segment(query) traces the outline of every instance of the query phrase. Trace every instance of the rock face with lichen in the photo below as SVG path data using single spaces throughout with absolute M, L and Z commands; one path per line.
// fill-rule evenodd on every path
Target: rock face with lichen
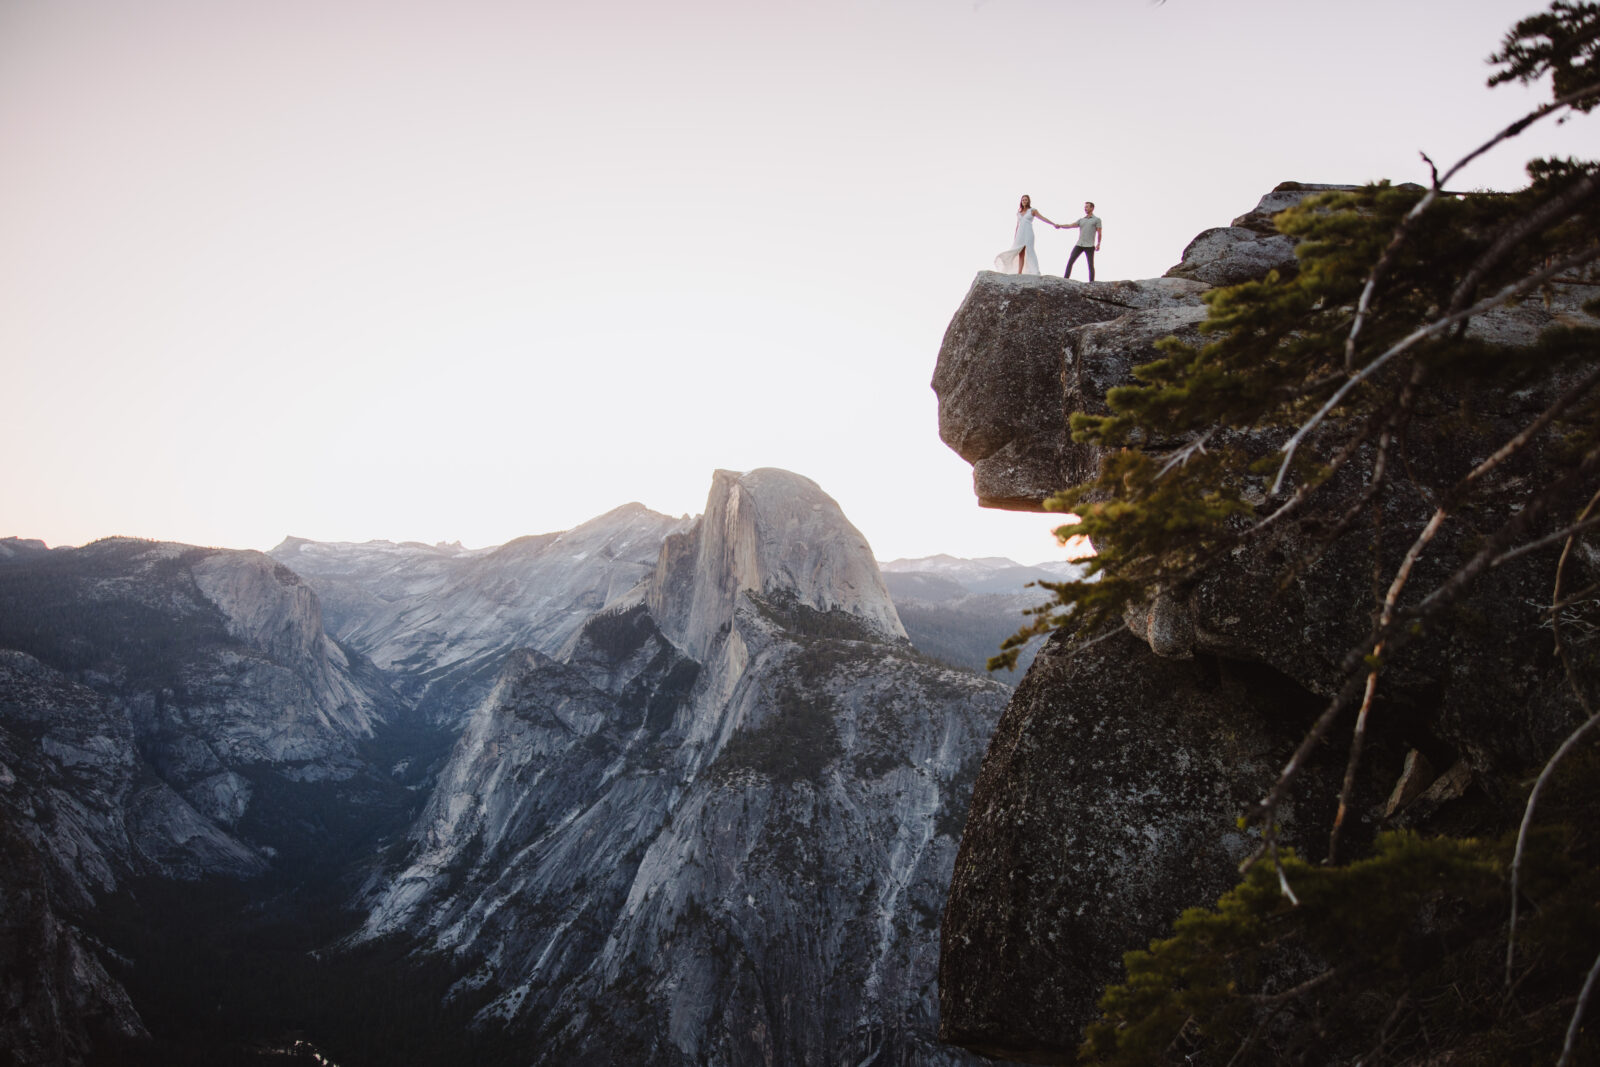
M 1127 613 L 1127 632 L 1082 650 L 1055 639 L 1040 653 L 1003 717 L 979 776 L 944 918 L 940 975 L 942 1038 L 974 1050 L 1029 1062 L 1069 1062 L 1102 988 L 1122 975 L 1121 956 L 1166 933 L 1183 908 L 1211 903 L 1238 880 L 1237 863 L 1253 847 L 1234 819 L 1264 794 L 1314 716 L 1346 678 L 1342 662 L 1368 631 L 1372 613 L 1373 530 L 1352 530 L 1305 566 L 1289 568 L 1316 529 L 1291 524 L 1276 541 L 1241 548 L 1198 580 Z M 1089 479 L 1101 456 L 1064 433 L 1072 412 L 1105 413 L 1104 394 L 1155 355 L 1154 342 L 1171 333 L 1194 341 L 1206 290 L 1293 268 L 1292 241 L 1270 229 L 1270 215 L 1322 187 L 1282 186 L 1232 225 L 1200 235 L 1164 280 L 1081 285 L 1054 279 L 980 274 L 946 334 L 935 378 L 943 439 L 973 464 L 975 491 L 984 506 L 1037 509 L 1050 494 Z M 1502 827 L 1527 767 L 1571 728 L 1577 711 L 1541 623 L 1559 547 L 1498 568 L 1479 581 L 1433 635 L 1385 673 L 1345 839 L 1355 847 L 1385 826 L 1409 825 L 1468 833 Z M 1524 393 L 1443 397 L 1418 411 L 1407 433 L 1404 468 L 1384 505 L 1378 555 L 1391 570 L 1431 515 L 1440 490 L 1454 483 L 1565 386 L 1558 381 Z M 1305 856 L 1322 855 L 1344 765 L 1344 743 L 1323 746 L 1283 814 L 1283 835 Z M 1553 324 L 1587 322 L 1575 294 L 1558 293 L 1474 319 L 1473 333 L 1496 344 L 1527 343 Z M 1472 548 L 1471 522 L 1440 535 L 1412 577 L 1418 588 L 1444 581 Z M 1328 523 L 1363 497 L 1353 463 L 1326 486 L 1327 508 L 1294 521 Z M 1483 519 L 1501 521 L 1521 506 L 1519 465 L 1498 469 Z M 1571 579 L 1577 587 L 1600 577 L 1595 555 L 1580 544 Z M 1238 433 L 1228 441 L 1250 454 L 1268 455 L 1281 441 Z M 1537 447 L 1521 463 L 1540 464 Z

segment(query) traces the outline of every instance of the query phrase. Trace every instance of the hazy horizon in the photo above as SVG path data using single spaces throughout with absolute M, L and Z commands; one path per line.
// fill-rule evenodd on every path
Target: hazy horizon
M 1017 0 L 884 0 L 880 3 L 511 4 L 497 0 L 248 4 L 232 0 L 0 3 L 0 365 L 12 404 L 0 440 L 9 457 L 0 533 L 74 545 L 114 534 L 265 550 L 289 532 L 323 541 L 404 540 L 488 545 L 576 525 L 629 499 L 666 514 L 699 513 L 712 470 L 781 466 L 817 481 L 886 560 L 937 554 L 1049 560 L 1055 517 L 979 510 L 967 465 L 939 442 L 931 378 L 942 332 L 976 275 L 1008 241 L 1019 194 L 1059 222 L 1093 199 L 1106 225 L 1101 278 L 1159 277 L 1199 231 L 1226 224 L 1279 182 L 1427 181 L 1421 150 L 1443 165 L 1474 147 L 1548 91 L 1485 87 L 1487 57 L 1513 22 L 1545 5 L 1492 0 L 1287 4 L 1265 0 L 1076 3 Z M 1523 136 L 1467 170 L 1459 188 L 1514 188 L 1535 152 L 1566 155 L 1595 128 L 1592 116 Z M 1043 229 L 1042 269 L 1059 275 L 1072 236 Z

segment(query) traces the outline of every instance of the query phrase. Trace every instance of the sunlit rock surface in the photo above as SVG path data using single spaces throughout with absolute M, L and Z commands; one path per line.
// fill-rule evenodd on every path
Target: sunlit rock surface
M 730 618 L 739 593 L 765 594 L 778 590 L 799 604 L 821 611 L 841 610 L 858 619 L 888 640 L 906 636 L 865 539 L 846 519 L 836 503 L 812 481 L 786 471 L 767 468 L 745 473 L 716 471 L 704 514 L 693 532 L 694 558 L 681 557 L 676 549 L 663 560 L 650 591 L 649 606 L 671 639 L 693 657 L 703 659 Z
M 589 618 L 557 657 L 530 650 L 511 656 L 490 694 L 473 712 L 398 872 L 373 886 L 365 936 L 401 934 L 452 954 L 472 971 L 467 983 L 494 992 L 484 1016 L 532 1031 L 535 1062 L 704 1063 L 971 1062 L 934 1038 L 937 918 L 976 762 L 1007 691 L 999 683 L 926 661 L 906 641 L 867 545 L 816 485 L 785 471 L 716 474 L 704 518 L 664 541 L 648 588 Z

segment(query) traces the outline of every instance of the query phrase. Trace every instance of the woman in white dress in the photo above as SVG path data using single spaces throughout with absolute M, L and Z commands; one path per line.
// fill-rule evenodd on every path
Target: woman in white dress
M 1025 193 L 1020 200 L 1012 246 L 995 257 L 995 270 L 1006 273 L 1031 274 L 1040 274 L 1035 252 L 1032 219 L 1037 218 L 1052 226 L 1058 226 L 1031 207 L 1031 197 Z

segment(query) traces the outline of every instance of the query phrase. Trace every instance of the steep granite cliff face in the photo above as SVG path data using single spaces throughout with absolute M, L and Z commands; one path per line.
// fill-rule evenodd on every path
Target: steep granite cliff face
M 1373 531 L 1353 531 L 1300 568 L 1285 572 L 1317 530 L 1364 498 L 1361 479 L 1343 473 L 1327 486 L 1327 508 L 1285 525 L 1276 540 L 1239 549 L 1187 588 L 1169 590 L 1127 616 L 1127 633 L 1082 650 L 1056 639 L 1041 652 L 1003 717 L 980 774 L 945 913 L 941 962 L 941 1034 L 956 1045 L 1031 1062 L 1070 1062 L 1101 988 L 1122 974 L 1121 955 L 1167 933 L 1183 908 L 1211 903 L 1238 879 L 1238 860 L 1254 847 L 1233 820 L 1265 792 L 1315 714 L 1344 680 L 1343 658 L 1368 632 L 1372 617 Z M 1209 286 L 1241 282 L 1293 264 L 1293 242 L 1271 230 L 1269 216 L 1320 187 L 1288 186 L 1270 193 L 1255 211 L 1196 239 L 1164 280 L 1091 284 L 980 274 L 947 332 L 935 378 L 943 438 L 974 465 L 975 492 L 983 505 L 1037 509 L 1051 493 L 1088 480 L 1102 457 L 1064 433 L 1072 412 L 1105 413 L 1105 390 L 1123 383 L 1169 333 L 1194 341 Z M 1356 849 L 1382 827 L 1409 826 L 1478 833 L 1516 825 L 1522 776 L 1570 729 L 1578 711 L 1540 622 L 1556 550 L 1509 563 L 1481 579 L 1436 636 L 1387 669 L 1345 838 Z M 1381 516 L 1381 558 L 1392 568 L 1429 519 L 1441 494 L 1570 383 L 1556 380 L 1520 392 L 1451 397 L 1418 408 L 1406 430 L 1405 460 Z M 1343 744 L 1319 753 L 1282 814 L 1284 840 L 1314 860 L 1323 854 L 1344 764 Z M 1501 345 L 1524 344 L 1555 324 L 1587 322 L 1577 294 L 1559 291 L 1474 318 L 1470 335 Z M 1419 588 L 1444 581 L 1471 549 L 1471 524 L 1439 535 L 1412 575 Z M 1501 469 L 1480 507 L 1485 521 L 1505 519 L 1523 505 L 1518 466 Z M 1236 434 L 1225 442 L 1255 456 L 1275 451 L 1283 436 Z M 1430 766 L 1401 798 L 1385 803 L 1406 767 Z M 1535 444 L 1522 462 L 1537 467 L 1550 444 Z M 1591 552 L 1577 566 L 1596 579 Z
M 453 955 L 466 971 L 460 987 L 490 998 L 482 1016 L 528 1032 L 535 1062 L 703 1063 L 968 1062 L 933 1039 L 936 918 L 977 758 L 1007 692 L 999 683 L 923 661 L 909 646 L 865 542 L 814 483 L 786 472 L 764 469 L 741 475 L 718 471 L 701 521 L 664 541 L 650 582 L 592 615 L 554 657 L 530 649 L 511 656 L 489 696 L 476 708 L 417 829 L 405 867 L 373 887 L 365 937 L 400 934 Z
M 112 538 L 85 547 L 24 555 L 0 564 L 0 644 L 32 656 L 115 698 L 130 721 L 141 753 L 170 785 L 207 818 L 227 827 L 239 823 L 248 810 L 257 769 L 289 781 L 347 780 L 363 766 L 354 748 L 395 705 L 386 685 L 324 635 L 317 598 L 297 575 L 260 554 Z
M 786 471 L 763 469 L 742 474 L 717 470 L 704 515 L 689 538 L 661 560 L 649 596 L 650 607 L 671 639 L 693 658 L 704 658 L 731 617 L 734 605 L 743 592 L 765 594 L 779 589 L 806 607 L 822 611 L 841 610 L 862 620 L 883 638 L 906 638 L 867 544 L 835 504 L 814 482 Z M 685 550 L 693 545 L 693 559 Z
M 0 975 L 0 998 L 5 1004 L 0 1040 L 20 1063 L 80 1062 L 99 1040 L 144 1034 L 144 1027 L 121 984 L 106 972 L 106 948 L 80 926 L 82 915 L 128 880 L 141 875 L 189 880 L 205 872 L 246 878 L 265 870 L 265 859 L 198 814 L 139 759 L 130 722 L 116 703 L 20 652 L 0 648 Z
M 102 927 L 102 908 L 116 895 L 125 914 L 140 915 L 135 885 L 257 879 L 280 853 L 301 853 L 329 834 L 324 826 L 303 820 L 295 798 L 304 793 L 358 810 L 381 786 L 357 750 L 396 706 L 383 681 L 324 636 L 316 597 L 294 574 L 262 555 L 115 538 L 78 549 L 13 548 L 0 558 L 0 850 L 0 920 L 6 1008 L 0 1039 L 24 1063 L 81 1063 L 100 1044 L 145 1033 L 122 982 L 130 969 L 149 964 L 85 931 Z

